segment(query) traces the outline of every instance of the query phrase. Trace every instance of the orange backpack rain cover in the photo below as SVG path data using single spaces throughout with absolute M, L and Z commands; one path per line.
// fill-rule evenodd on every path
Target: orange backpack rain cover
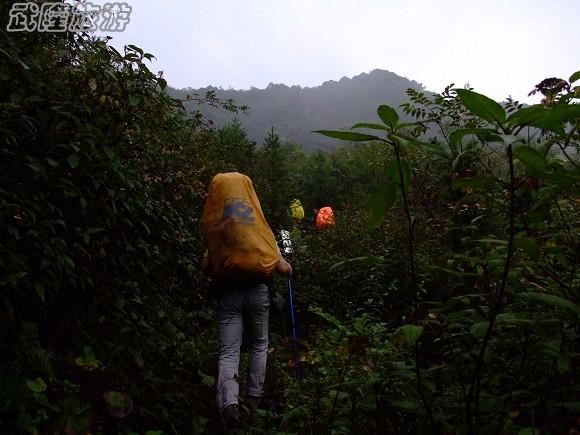
M 219 281 L 238 278 L 245 279 L 266 279 L 271 276 L 280 259 L 280 255 L 274 235 L 264 217 L 259 201 L 249 177 L 236 172 L 218 174 L 213 178 L 208 191 L 208 195 L 202 215 L 202 230 L 207 244 L 212 276 Z
M 335 225 L 334 213 L 331 207 L 322 207 L 319 211 L 316 217 L 315 228 L 319 230 L 323 230 Z

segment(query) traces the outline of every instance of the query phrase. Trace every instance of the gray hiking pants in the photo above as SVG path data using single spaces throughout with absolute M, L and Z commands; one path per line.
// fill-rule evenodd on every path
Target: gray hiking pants
M 221 411 L 231 404 L 237 404 L 239 392 L 238 371 L 242 341 L 242 334 L 249 355 L 248 382 L 247 392 L 249 396 L 259 397 L 263 396 L 263 387 L 265 378 L 268 346 L 269 294 L 267 285 L 257 285 L 257 286 L 237 291 L 224 292 L 218 299 L 219 351 L 217 391 L 216 398 L 218 407 Z

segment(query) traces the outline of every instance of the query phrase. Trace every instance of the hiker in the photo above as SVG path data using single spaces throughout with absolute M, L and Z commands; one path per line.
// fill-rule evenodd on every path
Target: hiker
M 331 207 L 325 206 L 320 209 L 317 214 L 315 220 L 315 228 L 320 231 L 325 230 L 335 225 L 334 213 Z
M 295 224 L 299 223 L 303 220 L 304 216 L 304 210 L 299 199 L 294 199 L 290 204 L 290 209 L 292 220 Z
M 222 420 L 228 426 L 236 426 L 240 420 L 238 369 L 243 336 L 249 355 L 249 364 L 246 402 L 253 411 L 258 406 L 263 393 L 267 359 L 269 310 L 270 300 L 269 289 L 274 271 L 287 276 L 292 275 L 292 267 L 281 255 L 274 236 L 264 216 L 250 178 L 237 172 L 216 174 L 210 185 L 202 217 L 202 229 L 207 245 L 207 250 L 200 267 L 208 273 L 212 280 L 211 286 L 217 297 L 218 306 L 219 354 L 216 399 Z

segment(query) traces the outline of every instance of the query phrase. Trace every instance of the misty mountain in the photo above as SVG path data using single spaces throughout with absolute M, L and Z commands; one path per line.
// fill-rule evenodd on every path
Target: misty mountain
M 219 127 L 237 117 L 248 132 L 249 137 L 260 145 L 272 126 L 283 140 L 300 144 L 305 151 L 310 151 L 337 146 L 339 141 L 326 138 L 311 131 L 322 129 L 349 129 L 355 122 L 377 122 L 376 108 L 381 104 L 387 104 L 395 108 L 407 101 L 406 88 L 425 89 L 421 84 L 385 70 L 377 70 L 350 78 L 344 77 L 338 81 L 329 80 L 316 87 L 289 86 L 271 83 L 264 89 L 235 90 L 212 87 L 197 89 L 188 88 L 179 90 L 168 87 L 168 94 L 183 99 L 192 94 L 203 95 L 212 89 L 221 100 L 233 99 L 236 105 L 246 105 L 250 107 L 247 113 L 233 114 L 222 109 L 216 109 L 209 107 L 200 107 L 201 111 Z M 198 108 L 195 102 L 186 102 L 185 106 L 189 111 Z M 400 115 L 404 117 L 401 110 Z

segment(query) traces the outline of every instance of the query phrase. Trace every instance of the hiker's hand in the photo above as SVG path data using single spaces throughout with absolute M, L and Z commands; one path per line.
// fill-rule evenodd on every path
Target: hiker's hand
M 276 268 L 276 271 L 282 275 L 289 276 L 293 275 L 292 274 L 292 266 L 285 259 L 281 257 L 279 262 Z

